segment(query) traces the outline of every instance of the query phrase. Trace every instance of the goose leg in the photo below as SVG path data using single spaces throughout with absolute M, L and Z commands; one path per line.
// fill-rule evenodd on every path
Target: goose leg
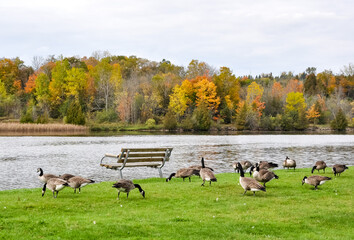
M 81 188 L 79 186 L 79 193 L 81 193 Z
M 253 193 L 253 196 L 255 196 L 255 190 Z
M 191 177 L 189 177 L 189 182 L 191 182 Z
M 44 184 L 42 191 L 42 198 L 44 196 L 46 189 L 46 184 Z
M 244 190 L 246 191 L 242 194 L 245 195 L 247 191 L 248 190 Z
M 128 200 L 129 193 L 128 191 L 127 194 L 127 198 Z
M 118 195 L 117 200 L 119 200 L 120 191 L 118 191 Z
M 201 186 L 204 186 L 205 182 L 205 180 L 203 180 L 203 182 Z
M 210 182 L 210 187 L 211 185 L 211 180 Z

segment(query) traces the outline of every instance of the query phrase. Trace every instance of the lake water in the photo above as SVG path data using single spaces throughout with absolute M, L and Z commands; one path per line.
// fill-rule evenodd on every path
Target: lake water
M 350 165 L 354 165 L 354 135 L 122 135 L 105 137 L 99 136 L 69 137 L 0 137 L 0 190 L 23 188 L 34 188 L 43 186 L 37 178 L 37 168 L 41 167 L 45 173 L 60 174 L 69 173 L 89 178 L 98 182 L 105 181 L 117 181 L 120 172 L 100 167 L 100 160 L 105 153 L 119 154 L 121 148 L 133 147 L 137 148 L 148 147 L 173 147 L 171 158 L 163 169 L 164 177 L 180 168 L 200 164 L 201 157 L 205 158 L 206 165 L 211 167 L 218 173 L 233 172 L 232 163 L 236 161 L 247 160 L 254 162 L 264 160 L 278 163 L 280 167 L 286 156 L 295 159 L 299 168 L 304 167 L 312 167 L 317 160 L 324 160 L 328 166 L 338 163 Z M 158 177 L 158 170 L 151 168 L 124 168 L 123 173 L 124 178 L 131 179 Z

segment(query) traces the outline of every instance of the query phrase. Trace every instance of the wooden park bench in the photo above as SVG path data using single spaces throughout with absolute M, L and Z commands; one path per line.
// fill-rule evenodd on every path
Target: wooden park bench
M 160 177 L 163 177 L 161 169 L 169 159 L 173 148 L 122 148 L 119 155 L 106 153 L 101 160 L 100 165 L 109 169 L 115 170 L 119 170 L 120 178 L 123 179 L 122 170 L 126 167 L 148 167 L 157 168 L 159 172 Z M 103 163 L 103 160 L 107 158 L 113 158 L 118 160 L 113 163 Z

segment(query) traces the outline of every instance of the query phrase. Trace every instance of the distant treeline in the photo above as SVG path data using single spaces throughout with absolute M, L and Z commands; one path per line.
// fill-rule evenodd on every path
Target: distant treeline
M 227 66 L 216 69 L 204 62 L 193 59 L 187 67 L 178 66 L 166 60 L 159 62 L 151 61 L 133 56 L 112 56 L 107 53 L 97 52 L 90 57 L 50 57 L 46 59 L 34 57 L 31 66 L 27 66 L 18 58 L 14 59 L 2 58 L 0 62 L 0 118 L 18 119 L 23 123 L 46 123 L 51 119 L 62 120 L 66 123 L 84 125 L 88 123 L 119 122 L 130 124 L 145 123 L 149 125 L 163 124 L 166 129 L 207 130 L 211 127 L 223 124 L 233 124 L 240 130 L 246 129 L 281 130 L 302 130 L 308 127 L 308 123 L 321 124 L 330 124 L 333 129 L 343 130 L 348 126 L 354 125 L 354 65 L 344 66 L 338 75 L 329 70 L 317 73 L 315 67 L 309 67 L 303 73 L 284 72 L 279 76 L 275 76 L 271 73 L 266 73 L 255 76 L 236 76 Z

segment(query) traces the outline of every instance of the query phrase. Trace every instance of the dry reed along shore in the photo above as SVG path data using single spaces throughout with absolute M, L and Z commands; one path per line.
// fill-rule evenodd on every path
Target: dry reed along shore
M 0 135 L 48 135 L 46 134 L 55 135 L 80 135 L 89 133 L 89 128 L 85 126 L 81 126 L 68 124 L 33 124 L 27 123 L 23 124 L 19 123 L 0 123 Z

